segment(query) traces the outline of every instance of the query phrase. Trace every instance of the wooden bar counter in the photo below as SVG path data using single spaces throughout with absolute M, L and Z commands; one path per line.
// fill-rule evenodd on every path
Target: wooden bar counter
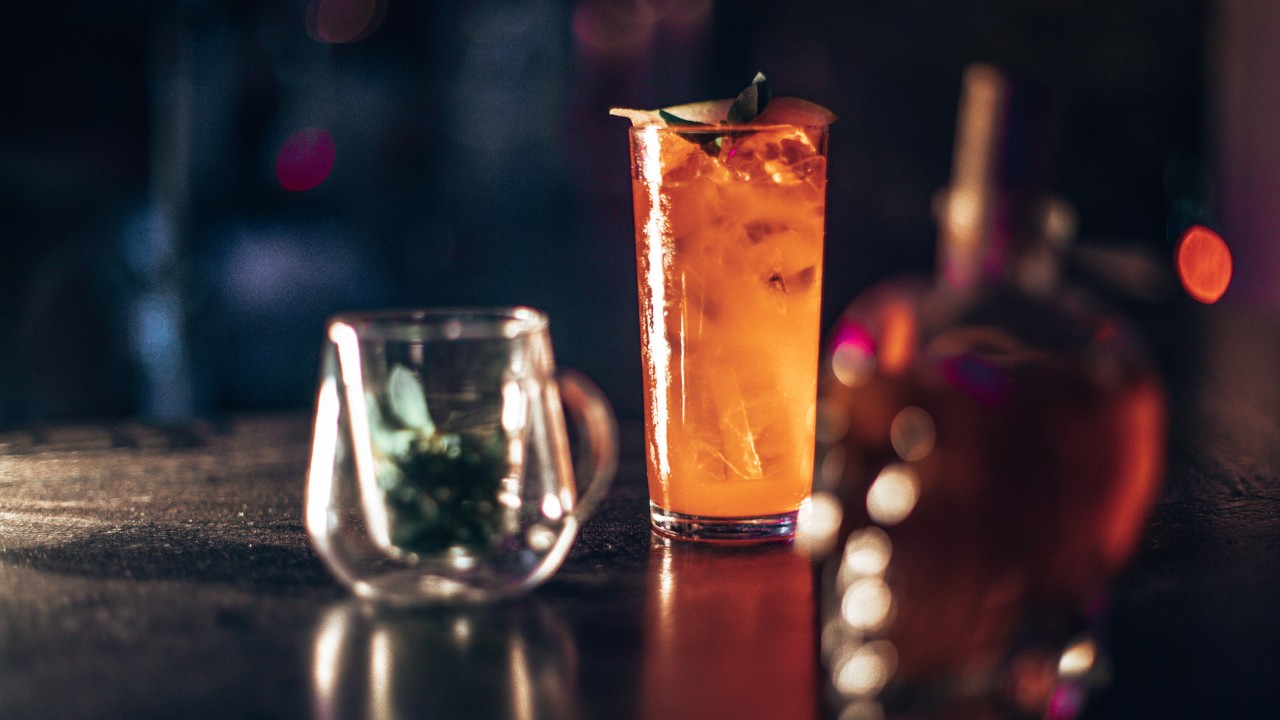
M 302 505 L 311 426 L 304 410 L 296 414 L 238 417 L 163 427 L 125 420 L 12 429 L 0 435 L 0 718 L 663 718 L 821 718 L 831 714 L 821 701 L 813 580 L 807 560 L 784 544 L 735 550 L 660 542 L 649 533 L 641 426 L 623 423 L 620 474 L 606 502 L 583 529 L 566 563 L 548 583 L 523 598 L 495 605 L 388 612 L 365 607 L 349 596 L 319 563 L 302 524 Z M 1173 336 L 1170 386 L 1173 410 L 1167 481 L 1137 557 L 1115 588 L 1106 639 L 1108 682 L 1091 694 L 1079 718 L 1274 718 L 1280 711 L 1280 325 L 1261 316 L 1206 307 Z

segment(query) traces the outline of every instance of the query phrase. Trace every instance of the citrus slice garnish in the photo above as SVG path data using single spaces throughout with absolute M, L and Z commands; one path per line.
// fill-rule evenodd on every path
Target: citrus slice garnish
M 751 84 L 735 98 L 701 101 L 652 110 L 625 108 L 612 108 L 609 114 L 630 119 L 634 126 L 660 125 L 665 126 L 699 125 L 712 126 L 727 124 L 734 125 L 789 125 L 799 127 L 823 127 L 837 120 L 835 114 L 821 105 L 794 97 L 773 97 L 768 82 L 762 73 L 757 73 Z
M 656 110 L 650 110 L 626 108 L 610 108 L 610 115 L 629 118 L 634 126 L 659 125 L 669 126 L 678 125 L 716 125 L 725 121 L 728 109 L 733 102 L 732 98 L 689 103 Z
M 821 127 L 829 125 L 837 119 L 836 115 L 826 108 L 815 103 L 798 98 L 785 96 L 772 98 L 768 105 L 751 123 L 758 125 L 785 125 L 797 127 Z

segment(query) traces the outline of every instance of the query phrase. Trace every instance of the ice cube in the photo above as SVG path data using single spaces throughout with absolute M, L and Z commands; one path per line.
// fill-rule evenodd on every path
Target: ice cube
M 775 234 L 787 230 L 788 226 L 784 223 L 776 221 L 766 220 L 754 220 L 746 223 L 743 227 L 751 244 L 758 244 Z
M 764 476 L 762 464 L 756 448 L 757 441 L 748 413 L 745 396 L 736 372 L 733 367 L 723 367 L 715 373 L 705 376 L 716 414 L 720 421 L 720 446 L 718 454 L 725 464 L 726 479 L 758 479 Z
M 794 273 L 786 274 L 775 268 L 761 276 L 762 283 L 772 300 L 772 307 L 779 312 L 784 313 L 788 311 L 790 301 L 786 296 L 799 296 L 804 294 L 813 286 L 816 275 L 816 269 L 811 266 Z
M 793 274 L 787 280 L 787 286 L 793 292 L 798 293 L 802 293 L 806 291 L 813 285 L 817 272 L 815 266 L 808 266 Z
M 701 177 L 714 166 L 714 160 L 689 143 L 683 143 L 691 148 L 681 153 L 673 153 L 669 161 L 664 156 L 664 167 L 666 171 L 663 182 L 670 184 L 680 184 L 694 181 Z
M 729 137 L 724 143 L 721 156 L 726 166 L 742 178 L 754 180 L 764 179 L 776 182 L 793 182 L 798 178 L 789 168 L 820 156 L 806 134 L 801 128 L 780 128 L 776 130 L 766 130 Z

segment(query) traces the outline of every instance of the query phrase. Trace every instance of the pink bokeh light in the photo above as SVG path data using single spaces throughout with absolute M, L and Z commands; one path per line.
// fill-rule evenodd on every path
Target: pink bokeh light
M 369 36 L 380 26 L 385 16 L 386 6 L 385 0 L 310 0 L 306 8 L 305 22 L 308 35 L 316 41 L 335 44 L 356 42 Z
M 284 141 L 276 156 L 276 174 L 281 186 L 287 190 L 297 192 L 309 190 L 318 186 L 328 178 L 334 166 L 336 158 L 336 148 L 334 140 L 329 132 L 321 128 L 305 128 L 295 132 Z

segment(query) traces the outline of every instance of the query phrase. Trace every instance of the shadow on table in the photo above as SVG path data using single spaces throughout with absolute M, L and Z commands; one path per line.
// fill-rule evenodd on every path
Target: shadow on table
M 289 543 L 295 537 L 302 537 L 301 528 L 293 526 L 258 531 L 262 541 L 248 540 L 242 536 L 221 536 L 204 525 L 183 526 L 149 523 L 113 527 L 91 531 L 70 541 L 0 550 L 0 561 L 58 574 L 81 577 L 143 581 L 178 581 L 233 585 L 263 592 L 287 593 L 292 590 L 332 586 L 334 582 L 309 546 Z

